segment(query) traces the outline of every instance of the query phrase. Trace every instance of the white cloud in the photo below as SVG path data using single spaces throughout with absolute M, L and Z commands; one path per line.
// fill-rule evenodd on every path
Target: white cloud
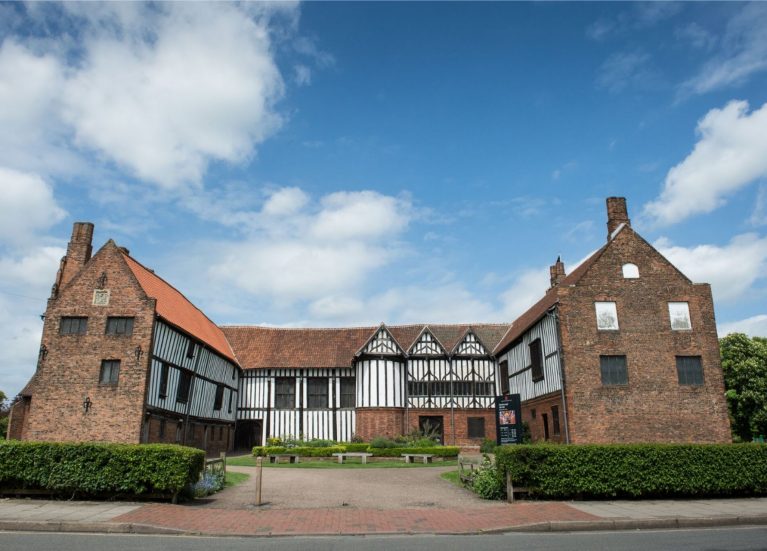
M 511 320 L 515 319 L 544 296 L 545 292 L 550 287 L 549 274 L 549 267 L 543 268 L 532 268 L 522 271 L 516 278 L 512 286 L 503 292 L 500 297 L 503 305 L 502 309 L 507 319 Z
M 618 93 L 630 86 L 643 88 L 647 88 L 657 83 L 658 75 L 652 66 L 649 54 L 639 51 L 631 52 L 616 52 L 608 57 L 598 70 L 597 79 L 597 85 L 613 93 Z
M 409 197 L 390 197 L 373 191 L 363 191 L 359 192 L 338 192 L 325 196 L 322 200 L 322 209 L 317 216 L 310 230 L 312 235 L 319 240 L 340 240 L 357 238 L 368 239 L 376 239 L 390 234 L 395 235 L 405 229 L 412 215 Z
M 26 295 L 37 295 L 42 301 L 53 282 L 60 260 L 65 255 L 66 250 L 60 247 L 43 246 L 32 249 L 20 257 L 0 257 L 0 271 L 5 286 L 10 285 Z
M 726 30 L 721 40 L 720 53 L 705 63 L 699 72 L 680 87 L 681 96 L 691 94 L 701 94 L 732 85 L 740 84 L 756 73 L 767 70 L 767 34 L 764 30 L 767 26 L 767 3 L 755 2 L 747 5 L 728 21 Z
M 309 197 L 299 188 L 291 187 L 281 188 L 272 193 L 264 205 L 262 211 L 265 215 L 272 216 L 285 216 L 295 214 L 304 208 L 309 201 Z
M 744 333 L 751 336 L 767 337 L 767 314 L 761 314 L 740 320 L 718 324 L 718 333 L 721 338 L 731 333 Z
M 297 85 L 302 86 L 311 84 L 312 78 L 312 73 L 311 68 L 303 64 L 299 64 L 294 67 L 294 79 Z
M 717 302 L 731 302 L 743 297 L 758 280 L 764 279 L 767 274 L 767 237 L 761 237 L 753 232 L 735 236 L 726 246 L 721 246 L 706 244 L 689 247 L 676 246 L 666 238 L 660 238 L 654 244 L 655 248 L 693 281 L 711 284 L 713 296 Z
M 16 246 L 27 244 L 36 239 L 39 232 L 46 230 L 66 216 L 66 212 L 58 206 L 54 198 L 52 188 L 40 177 L 35 174 L 26 173 L 0 167 L 0 236 L 0 242 Z
M 644 206 L 643 215 L 658 225 L 667 225 L 675 223 L 695 214 L 710 212 L 723 204 L 725 196 L 767 175 L 767 103 L 760 108 L 749 113 L 747 101 L 732 101 L 722 109 L 712 109 L 698 122 L 697 131 L 700 138 L 693 150 L 684 160 L 669 170 L 660 197 Z

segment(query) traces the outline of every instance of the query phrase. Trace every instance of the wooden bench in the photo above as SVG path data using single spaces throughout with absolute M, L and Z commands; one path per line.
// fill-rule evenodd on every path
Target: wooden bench
M 342 465 L 344 458 L 357 457 L 361 458 L 362 464 L 366 464 L 367 458 L 372 456 L 372 453 L 360 452 L 341 452 L 337 453 L 333 453 L 332 455 L 338 458 L 338 463 Z
M 414 458 L 421 458 L 424 464 L 431 463 L 434 456 L 433 454 L 404 453 L 400 455 L 404 458 L 406 463 L 412 463 Z
M 288 458 L 288 463 L 299 463 L 299 455 L 295 454 L 283 453 L 285 454 L 269 454 L 268 457 L 270 463 L 280 463 L 279 458 Z
M 475 467 L 479 467 L 479 464 L 475 462 L 460 458 L 459 461 L 459 479 L 463 485 L 470 484 L 473 480 L 475 473 Z

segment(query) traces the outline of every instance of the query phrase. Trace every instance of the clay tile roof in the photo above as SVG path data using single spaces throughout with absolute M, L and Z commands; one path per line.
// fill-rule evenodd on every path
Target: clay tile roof
M 146 294 L 156 300 L 156 311 L 157 315 L 201 341 L 212 349 L 231 361 L 237 363 L 234 353 L 221 329 L 215 324 L 200 310 L 196 307 L 180 292 L 150 270 L 128 255 L 123 253 L 125 260 Z
M 552 307 L 558 302 L 559 298 L 558 288 L 576 285 L 580 280 L 601 256 L 610 244 L 609 241 L 585 260 L 560 282 L 559 286 L 548 290 L 545 295 L 512 323 L 511 328 L 494 349 L 493 354 L 502 354 L 506 348 L 540 319 Z
M 349 328 L 279 328 L 252 326 L 222 326 L 223 330 L 244 369 L 281 368 L 321 368 L 350 367 L 356 354 L 378 330 L 380 326 Z M 449 352 L 470 326 L 490 351 L 509 329 L 509 324 L 479 324 L 475 325 L 428 325 L 429 330 L 440 340 Z M 404 351 L 408 351 L 426 325 L 384 326 Z M 447 343 L 441 340 L 448 337 Z

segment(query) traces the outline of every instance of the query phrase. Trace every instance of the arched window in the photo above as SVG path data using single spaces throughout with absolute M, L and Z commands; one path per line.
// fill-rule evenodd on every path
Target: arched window
M 639 278 L 639 273 L 638 266 L 632 263 L 627 263 L 622 266 L 623 277 L 629 279 Z

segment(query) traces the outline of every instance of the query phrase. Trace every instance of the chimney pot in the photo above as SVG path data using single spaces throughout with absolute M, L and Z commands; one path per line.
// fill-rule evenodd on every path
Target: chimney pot
M 566 277 L 565 266 L 560 257 L 558 257 L 555 263 L 550 266 L 550 278 L 551 288 L 558 286 L 562 280 Z

